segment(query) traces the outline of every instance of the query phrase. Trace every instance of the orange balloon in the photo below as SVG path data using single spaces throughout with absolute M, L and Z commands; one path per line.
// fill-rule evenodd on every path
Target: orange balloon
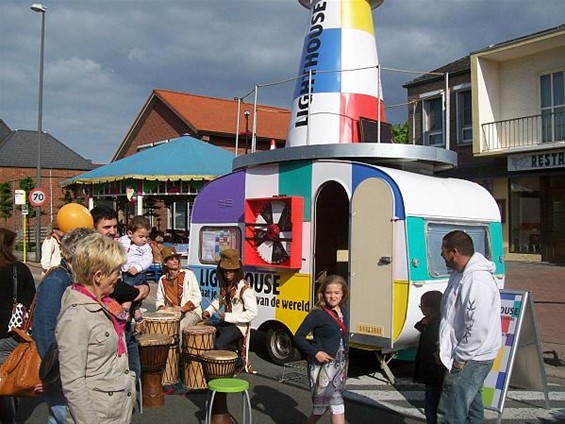
M 76 228 L 84 227 L 89 228 L 94 228 L 93 218 L 88 209 L 82 205 L 75 203 L 69 203 L 62 207 L 57 214 L 56 220 L 59 227 L 62 232 L 66 233 Z

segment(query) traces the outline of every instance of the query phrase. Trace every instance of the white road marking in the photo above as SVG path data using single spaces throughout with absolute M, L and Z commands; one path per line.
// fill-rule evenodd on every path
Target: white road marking
M 414 401 L 423 404 L 424 398 L 423 385 L 415 384 L 408 378 L 401 378 L 396 380 L 396 386 L 391 385 L 378 376 L 362 376 L 348 379 L 346 389 L 345 397 L 352 400 L 378 406 L 395 411 L 404 415 L 421 419 L 425 418 L 423 409 L 409 404 Z M 565 417 L 565 391 L 555 391 L 555 389 L 563 387 L 555 384 L 548 384 L 549 396 L 551 409 L 545 409 L 545 397 L 543 392 L 516 390 L 509 390 L 503 413 L 503 420 L 525 420 L 530 419 L 545 420 L 550 423 L 555 422 L 562 422 Z M 495 420 L 499 414 L 495 411 L 485 410 L 485 419 Z M 508 406 L 510 401 L 521 402 L 520 406 Z M 530 404 L 529 402 L 537 402 L 541 407 Z

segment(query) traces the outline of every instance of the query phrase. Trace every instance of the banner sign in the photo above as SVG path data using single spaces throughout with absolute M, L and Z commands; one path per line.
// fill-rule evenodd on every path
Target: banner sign
M 526 389 L 540 391 L 545 393 L 546 403 L 549 407 L 549 399 L 541 349 L 538 337 L 534 309 L 529 292 L 522 292 L 506 290 L 500 290 L 501 302 L 502 346 L 490 372 L 485 381 L 482 394 L 485 408 L 499 412 L 498 423 L 502 418 L 504 404 L 510 383 L 514 386 Z

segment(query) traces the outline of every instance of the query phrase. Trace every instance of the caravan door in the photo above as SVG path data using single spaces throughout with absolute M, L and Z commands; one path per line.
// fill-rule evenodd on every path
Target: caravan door
M 351 212 L 350 299 L 350 321 L 351 343 L 373 347 L 392 348 L 393 320 L 393 295 L 392 268 L 394 203 L 392 191 L 387 183 L 378 178 L 368 178 L 359 184 L 352 197 Z

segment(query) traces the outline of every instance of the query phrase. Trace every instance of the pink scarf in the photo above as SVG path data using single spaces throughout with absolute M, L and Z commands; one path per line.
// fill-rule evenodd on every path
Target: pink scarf
M 110 317 L 114 328 L 118 337 L 118 356 L 120 356 L 127 352 L 127 351 L 123 335 L 124 335 L 125 325 L 127 324 L 128 314 L 119 303 L 110 297 L 106 296 L 99 300 L 86 288 L 83 286 L 76 283 L 72 285 L 72 289 L 77 291 L 100 304 Z

